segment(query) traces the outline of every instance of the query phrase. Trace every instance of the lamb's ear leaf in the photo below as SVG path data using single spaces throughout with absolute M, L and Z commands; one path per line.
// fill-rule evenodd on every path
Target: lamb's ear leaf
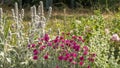
M 4 38 L 7 38 L 9 31 L 11 23 L 11 22 L 7 20 L 5 21 L 4 30 Z

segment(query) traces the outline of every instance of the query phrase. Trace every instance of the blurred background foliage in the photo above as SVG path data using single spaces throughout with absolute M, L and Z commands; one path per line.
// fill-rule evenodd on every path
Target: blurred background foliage
M 113 10 L 118 11 L 120 6 L 119 3 L 120 5 L 120 0 L 41 0 L 44 2 L 44 6 L 47 7 L 45 9 L 47 10 L 49 6 L 51 6 L 55 8 L 55 7 L 60 8 L 62 7 L 63 9 L 64 7 L 67 8 L 65 7 L 72 9 L 80 8 L 84 8 L 87 9 L 85 8 L 89 9 L 93 10 L 93 9 L 97 10 L 95 9 L 108 10 L 106 11 L 110 10 L 115 11 Z M 10 6 L 8 7 L 13 6 L 14 6 L 14 3 L 17 2 L 19 3 L 20 8 L 25 8 L 29 7 L 33 5 L 38 5 L 40 0 L 0 0 L 0 7 L 5 5 L 6 6 Z

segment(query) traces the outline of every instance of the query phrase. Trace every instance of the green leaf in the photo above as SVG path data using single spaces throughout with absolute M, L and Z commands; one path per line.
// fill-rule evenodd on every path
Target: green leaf
M 4 26 L 4 37 L 6 38 L 8 36 L 9 30 L 11 24 L 9 20 L 8 22 L 7 19 Z

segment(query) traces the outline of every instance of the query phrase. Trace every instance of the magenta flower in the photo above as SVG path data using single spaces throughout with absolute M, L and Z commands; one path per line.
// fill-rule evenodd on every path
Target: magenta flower
M 48 59 L 48 55 L 45 55 L 44 58 L 46 61 Z
M 67 68 L 70 64 L 70 68 L 73 65 L 77 64 L 80 66 L 78 67 L 83 67 L 85 66 L 86 68 L 90 68 L 90 65 L 85 65 L 87 64 L 95 61 L 96 54 L 94 53 L 89 53 L 89 46 L 83 46 L 83 47 L 81 46 L 83 41 L 84 41 L 82 37 L 83 36 L 76 36 L 74 35 L 72 36 L 68 34 L 68 35 L 72 37 L 68 37 L 65 33 L 63 36 L 56 36 L 56 38 L 55 39 L 51 39 L 51 41 L 48 34 L 46 34 L 41 38 L 39 38 L 39 40 L 37 44 L 36 45 L 34 44 L 29 45 L 28 47 L 31 47 L 33 51 L 33 60 L 37 60 L 40 56 L 42 56 L 44 60 L 47 60 L 45 61 L 40 61 L 42 62 L 46 62 L 50 57 L 52 58 L 56 58 L 59 61 L 64 61 L 68 64 L 66 66 Z M 53 52 L 50 56 L 48 53 L 48 52 Z M 56 68 L 60 68 L 59 66 L 55 66 Z M 58 65 L 62 64 L 60 63 L 61 64 L 56 64 Z M 55 57 L 56 55 L 57 57 L 57 58 Z M 51 60 L 53 59 L 49 59 Z
M 58 58 L 59 60 L 63 60 L 64 57 L 63 56 L 59 56 Z
M 86 51 L 88 51 L 89 50 L 87 46 L 83 46 L 83 50 Z
M 80 37 L 79 35 L 78 40 L 81 41 L 83 40 L 81 35 Z
M 56 68 L 60 68 L 57 64 Z
M 44 39 L 47 43 L 49 40 L 49 35 L 47 34 L 45 34 Z
M 60 40 L 63 40 L 65 38 L 62 36 L 60 36 Z
M 34 55 L 37 55 L 39 53 L 37 49 L 34 49 L 33 52 Z
M 52 42 L 48 42 L 48 44 L 47 42 L 48 46 L 52 46 Z
M 88 65 L 87 68 L 90 68 L 90 65 Z
M 80 60 L 83 61 L 84 59 L 83 55 L 82 57 L 81 55 Z
M 88 53 L 88 51 L 84 51 L 83 54 L 83 55 L 87 55 Z
M 61 47 L 64 47 L 64 44 L 60 44 Z
M 69 62 L 72 62 L 73 60 L 73 58 L 69 58 Z
M 40 45 L 42 45 L 42 42 L 40 41 L 37 43 Z
M 57 36 L 54 40 L 53 39 L 54 43 L 59 43 L 60 41 L 59 36 Z
M 88 59 L 90 62 L 94 62 L 94 58 L 90 58 L 90 56 Z
M 79 51 L 80 50 L 80 46 L 78 45 L 74 45 L 73 48 L 75 51 Z
M 68 53 L 66 53 L 66 57 L 70 58 L 68 57 L 72 56 Z
M 93 57 L 96 57 L 96 54 L 94 53 L 90 55 Z
M 66 33 L 62 32 L 62 36 L 63 35 Z
M 65 40 L 63 39 L 60 41 L 63 43 L 65 43 Z
M 33 57 L 34 60 L 37 60 L 38 58 L 37 54 L 36 56 L 35 54 Z
M 44 50 L 46 47 L 45 45 L 41 46 L 40 47 L 40 51 Z
M 63 60 L 67 61 L 69 57 L 65 56 L 64 55 Z
M 73 39 L 77 39 L 77 36 L 73 35 L 72 38 Z
M 34 44 L 32 44 L 31 47 L 33 48 L 37 45 Z
M 79 35 L 78 40 L 84 42 L 85 40 L 84 41 L 81 35 L 80 37 Z
M 75 53 L 71 53 L 71 56 L 74 58 L 78 57 L 77 56 L 77 54 Z
M 82 61 L 79 62 L 80 66 L 83 66 L 84 62 Z
M 70 43 L 74 43 L 75 41 L 74 40 L 70 40 Z

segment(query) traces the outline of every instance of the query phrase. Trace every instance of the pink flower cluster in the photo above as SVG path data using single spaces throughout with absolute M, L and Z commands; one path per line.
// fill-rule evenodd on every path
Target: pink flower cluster
M 120 39 L 118 35 L 119 34 L 113 34 L 111 38 L 112 41 L 116 41 L 116 42 L 120 41 Z
M 66 33 L 62 33 L 62 36 L 56 36 L 56 38 L 52 40 L 50 40 L 50 38 L 48 34 L 44 34 L 46 35 L 42 38 L 39 38 L 39 42 L 37 44 L 33 44 L 29 45 L 29 48 L 33 49 L 33 58 L 34 60 L 38 60 L 39 58 L 39 54 L 40 56 L 41 52 L 48 48 L 51 48 L 51 50 L 46 52 L 45 53 L 43 56 L 43 57 L 45 60 L 49 60 L 49 57 L 51 57 L 55 59 L 57 60 L 55 61 L 62 61 L 67 62 L 71 64 L 75 64 L 73 65 L 79 64 L 81 66 L 87 66 L 85 67 L 90 68 L 90 64 L 89 66 L 90 63 L 94 63 L 96 55 L 95 53 L 90 53 L 89 51 L 89 47 L 85 45 L 81 45 L 86 41 L 84 40 L 83 40 L 82 36 L 77 36 L 69 34 L 71 33 L 64 34 Z M 54 54 L 57 54 L 53 56 L 50 52 L 52 52 L 52 50 L 54 50 Z M 56 68 L 59 68 L 57 65 Z M 57 56 L 57 58 L 54 57 Z M 87 60 L 87 64 L 86 62 Z

